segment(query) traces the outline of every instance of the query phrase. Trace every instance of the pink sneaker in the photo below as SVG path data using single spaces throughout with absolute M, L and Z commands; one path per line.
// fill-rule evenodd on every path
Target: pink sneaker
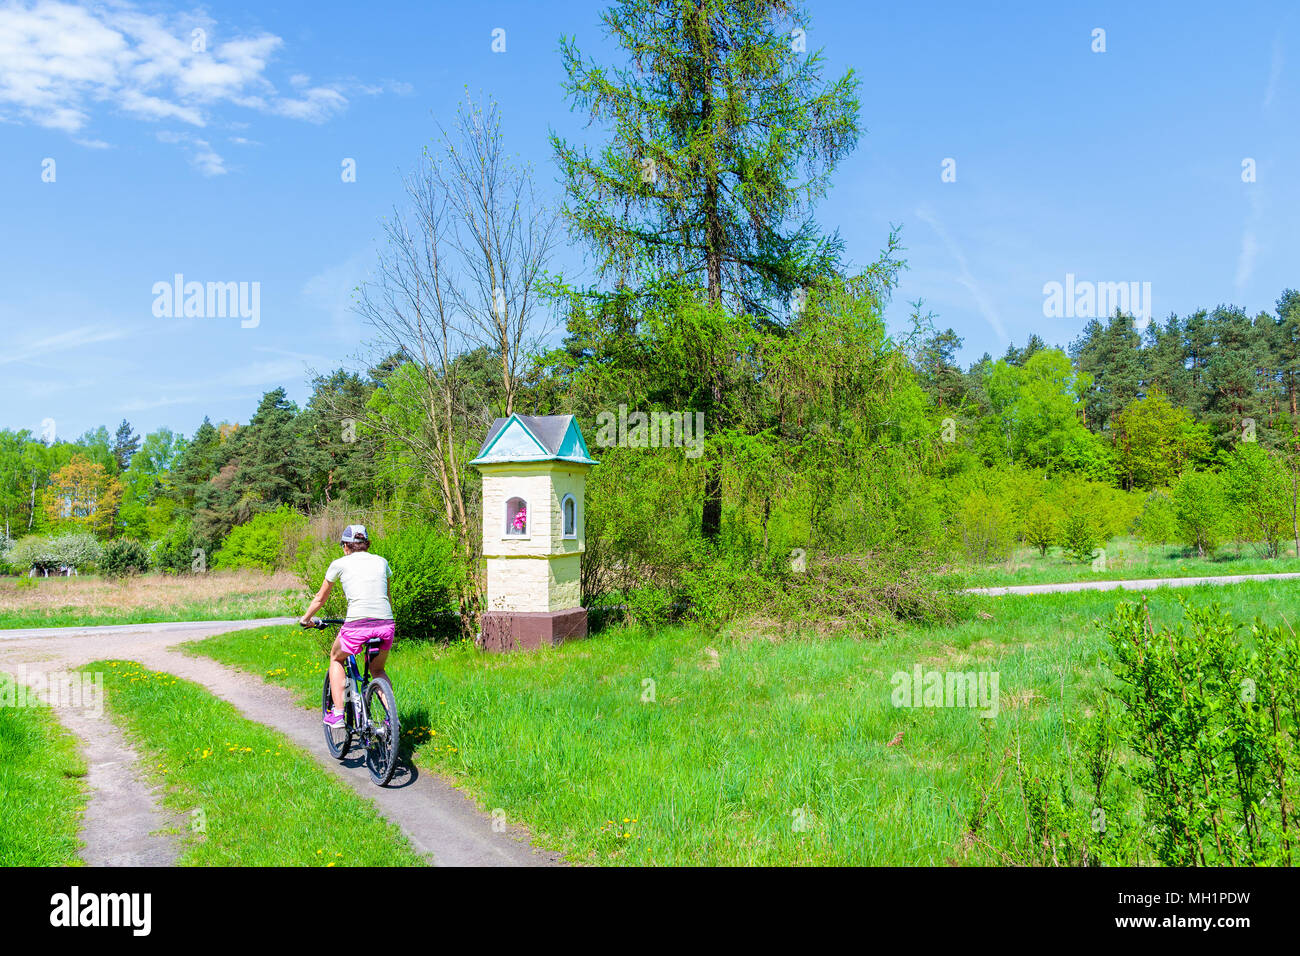
M 345 718 L 343 714 L 338 714 L 331 712 L 323 717 L 325 726 L 332 728 L 337 728 L 341 729 L 345 727 Z

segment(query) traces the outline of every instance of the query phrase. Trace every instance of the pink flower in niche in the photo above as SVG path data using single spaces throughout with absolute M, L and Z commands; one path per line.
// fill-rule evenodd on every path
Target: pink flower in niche
M 513 530 L 517 533 L 522 533 L 526 526 L 527 515 L 526 514 L 526 507 L 521 506 L 514 518 L 512 524 Z

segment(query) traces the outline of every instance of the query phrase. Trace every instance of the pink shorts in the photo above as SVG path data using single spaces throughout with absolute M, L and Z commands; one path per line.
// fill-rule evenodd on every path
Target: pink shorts
M 346 623 L 340 627 L 338 635 L 343 651 L 348 654 L 356 654 L 362 651 L 369 639 L 382 638 L 381 650 L 389 650 L 393 644 L 395 632 L 395 622 L 391 620 L 364 619 Z

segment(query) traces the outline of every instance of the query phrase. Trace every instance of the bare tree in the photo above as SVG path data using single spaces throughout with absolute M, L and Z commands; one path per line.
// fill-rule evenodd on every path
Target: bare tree
M 386 377 L 384 399 L 364 412 L 361 421 L 388 446 L 400 450 L 435 498 L 471 572 L 461 614 L 467 622 L 478 603 L 479 511 L 466 496 L 472 485 L 468 464 L 493 416 L 480 394 L 465 380 L 463 356 L 481 347 L 501 362 L 502 413 L 514 412 L 532 339 L 538 335 L 539 287 L 554 244 L 556 216 L 536 198 L 530 170 L 512 165 L 502 149 L 499 110 L 494 102 L 480 107 L 467 101 L 458 111 L 452 130 L 439 129 L 438 142 L 424 150 L 417 168 L 403 179 L 407 205 L 385 221 L 386 248 L 381 252 L 375 277 L 359 289 L 355 309 L 377 334 L 376 344 L 384 355 L 399 354 L 406 361 Z
M 541 336 L 538 289 L 555 244 L 558 218 L 537 199 L 530 168 L 514 165 L 504 152 L 498 104 L 490 100 L 483 104 L 463 103 L 457 114 L 458 142 L 442 131 L 443 162 L 432 164 L 438 186 L 452 213 L 451 243 L 457 255 L 462 280 L 449 288 L 458 310 L 472 322 L 473 337 L 498 355 L 502 366 L 503 415 L 508 416 L 514 411 L 531 338 Z

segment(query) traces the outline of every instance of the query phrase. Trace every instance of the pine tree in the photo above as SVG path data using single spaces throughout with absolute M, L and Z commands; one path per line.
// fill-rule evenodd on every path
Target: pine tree
M 117 464 L 119 471 L 123 472 L 127 470 L 134 455 L 140 448 L 140 437 L 133 432 L 132 427 L 127 420 L 123 419 L 117 430 L 111 447 L 113 456 Z
M 247 426 L 237 431 L 233 453 L 239 462 L 231 487 L 241 512 L 255 513 L 285 504 L 304 509 L 309 501 L 310 464 L 308 447 L 300 440 L 296 423 L 298 408 L 289 401 L 283 388 L 277 388 L 265 394 Z
M 774 0 L 622 0 L 602 14 L 606 32 L 629 58 L 626 65 L 608 68 L 584 59 L 570 37 L 560 42 L 572 105 L 613 129 L 599 157 L 552 137 L 567 194 L 565 216 L 573 234 L 591 245 L 603 276 L 628 289 L 670 280 L 702 289 L 709 305 L 752 316 L 758 324 L 780 321 L 797 299 L 795 292 L 837 268 L 841 246 L 838 236 L 823 236 L 812 218 L 812 205 L 825 194 L 834 165 L 855 146 L 858 135 L 857 81 L 851 70 L 829 84 L 822 83 L 822 55 L 805 51 L 809 17 L 797 4 Z M 700 361 L 697 400 L 710 432 L 725 428 L 727 367 L 736 360 L 720 346 Z M 721 523 L 721 478 L 716 462 L 709 462 L 701 526 L 705 537 L 716 537 Z
M 923 388 L 938 408 L 950 408 L 960 403 L 966 392 L 966 380 L 956 362 L 956 354 L 963 344 L 963 339 L 955 333 L 953 329 L 949 328 L 941 332 L 936 332 L 921 343 L 914 358 L 915 370 Z
M 223 452 L 220 435 L 207 416 L 179 456 L 173 470 L 174 478 L 172 494 L 182 509 L 188 511 L 194 509 L 199 489 L 216 475 L 223 462 Z
M 1211 313 L 1206 328 L 1212 332 L 1211 347 L 1207 349 L 1202 378 L 1206 396 L 1205 416 L 1215 436 L 1225 447 L 1243 435 L 1245 419 L 1251 419 L 1262 426 L 1266 407 L 1261 386 L 1260 369 L 1267 364 L 1267 342 L 1259 326 L 1240 308 L 1220 305 Z
M 1093 383 L 1085 398 L 1086 424 L 1096 433 L 1113 427 L 1115 416 L 1138 396 L 1142 383 L 1141 337 L 1136 331 L 1134 317 L 1117 312 L 1104 326 L 1095 319 L 1088 323 L 1082 336 L 1071 345 L 1070 351 L 1078 371 L 1091 376 Z

